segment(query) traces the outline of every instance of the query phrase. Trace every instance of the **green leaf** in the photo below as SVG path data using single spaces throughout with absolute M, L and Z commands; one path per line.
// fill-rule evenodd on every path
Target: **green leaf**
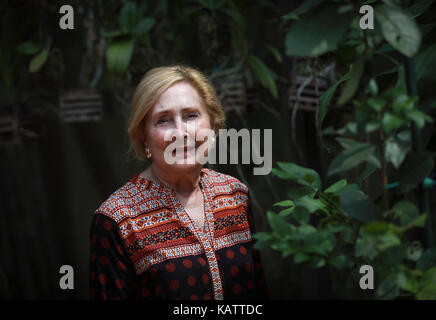
M 343 148 L 346 149 L 353 147 L 360 146 L 363 144 L 355 140 L 348 138 L 340 137 L 336 138 L 336 139 Z
M 427 216 L 426 214 L 423 214 L 410 221 L 406 226 L 402 227 L 402 231 L 404 232 L 412 228 L 417 227 L 421 227 L 419 228 L 425 227 Z
M 400 225 L 404 226 L 409 224 L 410 223 L 419 216 L 419 212 L 418 209 L 415 204 L 409 201 L 404 200 L 395 204 L 393 208 L 392 208 L 394 215 L 394 217 L 399 219 Z
M 416 109 L 415 109 L 407 112 L 406 117 L 414 121 L 419 129 L 422 129 L 425 125 L 425 121 L 432 122 L 433 122 L 433 119 L 426 114 Z
M 380 112 L 387 104 L 387 100 L 384 99 L 380 97 L 371 97 L 367 99 L 367 104 L 374 110 L 378 112 Z
M 397 279 L 398 278 L 396 273 L 391 273 L 381 282 L 376 291 L 376 297 L 379 299 L 388 300 L 392 300 L 396 298 L 399 294 L 400 290 Z
M 36 54 L 37 52 L 41 50 L 40 46 L 36 43 L 31 41 L 28 41 L 21 43 L 18 48 L 18 52 L 23 54 L 30 55 Z
M 373 78 L 371 78 L 368 84 L 368 91 L 371 96 L 376 96 L 378 93 L 378 86 L 376 80 Z
M 274 206 L 289 207 L 294 207 L 294 202 L 290 200 L 283 200 L 285 201 L 281 201 L 274 204 Z
M 416 261 L 419 260 L 420 256 L 422 255 L 423 249 L 420 242 L 418 241 L 413 241 L 408 247 L 406 252 L 407 258 L 408 259 L 412 261 Z
M 422 282 L 424 285 L 429 284 L 431 284 L 436 285 L 436 266 L 433 267 L 425 271 L 422 277 Z
M 379 121 L 373 120 L 369 120 L 365 125 L 365 131 L 366 133 L 370 133 L 375 131 L 379 129 L 380 128 L 380 124 Z
M 250 68 L 256 75 L 261 82 L 264 87 L 269 90 L 273 97 L 276 99 L 278 98 L 278 91 L 275 80 L 273 74 L 269 68 L 257 57 L 253 55 L 248 55 L 247 60 L 247 64 Z
M 427 285 L 417 293 L 416 298 L 419 300 L 436 300 L 436 284 L 429 284 L 431 285 Z
M 299 15 L 303 14 L 310 10 L 316 6 L 326 0 L 305 0 L 298 8 L 289 13 L 282 17 L 284 19 L 297 19 Z
M 398 286 L 402 289 L 410 292 L 415 293 L 419 290 L 419 284 L 418 280 L 414 274 L 409 270 L 409 269 L 405 268 L 402 270 L 397 275 L 397 280 Z
M 364 170 L 362 172 L 358 177 L 356 180 L 356 184 L 360 186 L 364 180 L 370 176 L 371 174 L 375 172 L 377 168 L 374 164 L 368 163 Z
M 265 45 L 272 54 L 277 62 L 280 63 L 282 62 L 282 57 L 279 51 L 275 47 L 271 45 L 266 43 Z
M 432 268 L 425 271 L 422 277 L 421 282 L 421 288 L 417 295 L 416 294 L 417 299 L 422 300 L 436 300 L 436 267 L 432 267 Z
M 296 206 L 292 206 L 280 211 L 278 215 L 281 217 L 285 217 L 292 213 L 293 211 L 294 213 L 295 207 Z
M 342 255 L 338 255 L 333 258 L 329 260 L 329 264 L 330 264 L 334 267 L 338 269 L 342 269 L 347 266 L 347 260 L 346 256 Z
M 321 55 L 332 50 L 336 49 L 337 45 L 342 39 L 350 24 L 353 15 L 352 13 L 342 14 L 337 14 L 337 6 L 330 4 L 318 7 L 313 11 L 302 17 L 294 23 L 286 35 L 285 42 L 286 50 L 286 54 L 290 56 L 305 57 L 312 57 Z
M 35 73 L 39 71 L 45 63 L 47 61 L 48 55 L 48 51 L 47 49 L 43 49 L 41 52 L 31 59 L 29 66 L 29 72 L 31 73 Z
M 287 222 L 281 217 L 275 213 L 271 211 L 267 211 L 267 215 L 268 221 L 273 231 L 280 237 L 284 237 L 290 232 L 291 228 L 291 227 L 288 222 Z
M 390 138 L 385 141 L 385 159 L 389 162 L 391 162 L 394 166 L 394 167 L 398 169 L 404 160 L 407 154 L 410 149 L 410 147 L 406 147 L 399 143 L 396 139 L 392 138 Z
M 368 157 L 373 154 L 375 150 L 375 146 L 371 144 L 367 143 L 362 143 L 344 150 L 338 155 L 334 158 L 329 167 L 327 176 L 330 176 L 342 172 L 349 170 L 357 166 L 363 162 L 367 161 Z
M 133 51 L 134 43 L 133 39 L 128 39 L 126 40 L 119 40 L 112 43 L 107 47 L 106 57 L 107 59 L 107 65 L 109 69 L 114 72 L 121 74 L 126 71 L 131 59 Z
M 352 65 L 349 78 L 338 100 L 337 104 L 340 106 L 345 104 L 351 100 L 355 95 L 358 89 L 363 72 L 365 64 L 366 57 L 362 54 L 357 61 Z
M 341 179 L 330 186 L 326 189 L 323 191 L 326 193 L 336 193 L 342 189 L 347 185 L 347 180 L 345 179 Z
M 413 2 L 411 6 L 407 8 L 407 10 L 414 18 L 419 16 L 427 10 L 434 1 L 435 0 L 417 0 Z
M 133 33 L 136 35 L 143 35 L 149 32 L 153 26 L 155 22 L 155 19 L 153 18 L 145 18 L 141 20 L 140 21 L 136 26 Z
M 387 42 L 406 56 L 411 57 L 417 53 L 421 42 L 421 34 L 417 24 L 407 13 L 400 8 L 395 6 L 391 6 L 380 4 L 375 9 L 375 16 L 381 27 L 383 35 Z
M 303 207 L 311 213 L 313 213 L 319 210 L 328 213 L 328 212 L 324 204 L 319 199 L 315 199 L 308 197 L 305 197 L 295 200 L 295 206 L 299 207 Z
M 119 18 L 119 22 L 121 29 L 122 32 L 127 33 L 132 33 L 135 29 L 137 22 L 137 16 L 136 3 L 131 1 L 126 1 L 128 2 L 125 2 L 121 10 Z
M 287 178 L 301 185 L 310 187 L 318 191 L 321 187 L 321 179 L 319 175 L 315 170 L 303 167 L 298 165 L 294 163 L 282 162 L 277 162 L 277 164 L 282 171 L 287 175 Z
M 389 112 L 386 112 L 383 116 L 382 120 L 382 124 L 384 131 L 388 134 L 397 129 L 404 123 L 404 119 L 401 118 L 396 115 Z
M 297 206 L 293 212 L 292 217 L 294 219 L 298 222 L 303 225 L 305 225 L 309 223 L 310 216 L 311 214 L 306 208 L 302 206 Z
M 299 252 L 294 255 L 294 263 L 299 264 L 307 261 L 310 260 L 310 257 L 307 255 L 303 253 Z
M 307 187 L 302 187 L 292 188 L 288 193 L 288 197 L 293 200 L 306 196 L 313 198 L 316 193 L 316 190 L 311 187 L 309 187 L 305 186 Z
M 349 78 L 350 74 L 351 73 L 347 73 L 339 80 L 320 96 L 319 101 L 319 111 L 318 120 L 320 128 L 322 126 L 321 125 L 324 120 L 327 110 L 327 107 L 337 88 L 340 84 Z
M 340 200 L 343 210 L 347 213 L 349 217 L 358 221 L 365 222 L 377 221 L 381 217 L 381 213 L 379 209 L 368 196 L 359 190 L 353 190 L 351 189 L 346 191 L 341 192 L 340 196 Z
M 436 83 L 436 63 L 433 62 L 436 61 L 436 42 L 424 50 L 418 53 L 418 54 L 414 59 L 418 93 L 422 101 L 429 98 L 434 96 L 434 83 Z
M 372 260 L 381 252 L 390 248 L 401 244 L 401 241 L 395 233 L 395 232 L 389 229 L 390 225 L 380 222 L 375 222 L 369 225 L 365 225 L 366 229 L 361 229 L 359 237 L 356 242 L 356 246 L 355 251 L 356 257 L 363 257 L 367 259 Z M 383 231 L 379 231 L 380 228 L 383 228 Z
M 432 247 L 434 248 L 429 248 L 424 251 L 417 262 L 416 267 L 419 270 L 425 271 L 435 266 L 436 264 L 436 247 Z

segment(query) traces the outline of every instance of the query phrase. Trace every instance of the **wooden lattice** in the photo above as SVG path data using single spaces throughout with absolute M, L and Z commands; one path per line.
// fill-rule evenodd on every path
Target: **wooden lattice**
M 20 143 L 22 138 L 37 138 L 45 135 L 45 127 L 37 117 L 36 115 L 28 113 L 29 114 L 20 115 L 20 117 L 9 115 L 5 115 L 0 117 L 0 145 L 12 145 Z
M 101 95 L 98 91 L 91 89 L 85 89 L 83 90 L 75 90 L 62 93 L 60 99 L 60 115 L 64 122 L 77 122 L 100 121 L 103 115 L 103 100 Z
M 313 78 L 308 82 L 309 77 L 300 76 L 296 76 L 292 81 L 288 94 L 289 99 L 288 102 L 290 108 L 294 108 L 298 103 L 298 109 L 305 111 L 316 112 L 319 101 L 320 96 L 328 90 L 329 84 L 327 80 L 320 78 Z M 330 103 L 330 104 L 334 104 L 335 99 L 337 98 L 335 93 Z M 302 92 L 299 93 L 300 87 Z
M 243 112 L 246 110 L 247 102 L 247 97 L 246 86 L 244 78 L 244 75 L 241 70 L 235 69 L 228 69 L 215 74 L 211 77 L 214 85 L 216 89 L 218 97 L 225 113 L 232 111 Z

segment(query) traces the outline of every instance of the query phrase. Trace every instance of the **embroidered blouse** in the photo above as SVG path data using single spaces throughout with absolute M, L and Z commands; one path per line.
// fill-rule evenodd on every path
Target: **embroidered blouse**
M 187 214 L 172 189 L 161 183 L 149 180 L 137 174 L 127 183 L 116 191 L 95 211 L 91 229 L 90 285 L 92 299 L 261 299 L 267 298 L 268 292 L 264 279 L 259 254 L 253 247 L 253 222 L 247 187 L 236 178 L 207 169 L 202 169 L 200 181 L 204 199 L 205 223 L 203 231 Z

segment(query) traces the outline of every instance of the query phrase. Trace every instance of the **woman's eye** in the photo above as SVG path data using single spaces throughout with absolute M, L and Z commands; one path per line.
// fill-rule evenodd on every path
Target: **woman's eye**
M 156 122 L 159 124 L 165 123 L 169 120 L 166 118 L 161 118 Z
M 187 117 L 190 119 L 193 119 L 198 117 L 198 114 L 196 113 L 190 113 L 190 115 L 189 113 Z

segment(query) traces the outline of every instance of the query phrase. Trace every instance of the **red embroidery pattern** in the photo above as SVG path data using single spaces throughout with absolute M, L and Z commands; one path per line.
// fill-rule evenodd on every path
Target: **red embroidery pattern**
M 209 275 L 213 285 L 215 300 L 223 299 L 223 286 L 216 254 L 216 250 L 252 240 L 246 215 L 248 204 L 248 191 L 245 185 L 235 178 L 203 168 L 200 182 L 204 196 L 205 222 L 205 229 L 201 230 L 199 226 L 192 221 L 175 195 L 173 190 L 158 182 L 148 180 L 136 174 L 128 183 L 113 193 L 96 211 L 109 217 L 116 221 L 120 228 L 120 235 L 125 241 L 129 256 L 133 263 L 137 274 L 141 274 L 154 265 L 165 260 L 204 253 L 206 257 L 209 270 Z M 173 283 L 173 288 L 178 287 Z

